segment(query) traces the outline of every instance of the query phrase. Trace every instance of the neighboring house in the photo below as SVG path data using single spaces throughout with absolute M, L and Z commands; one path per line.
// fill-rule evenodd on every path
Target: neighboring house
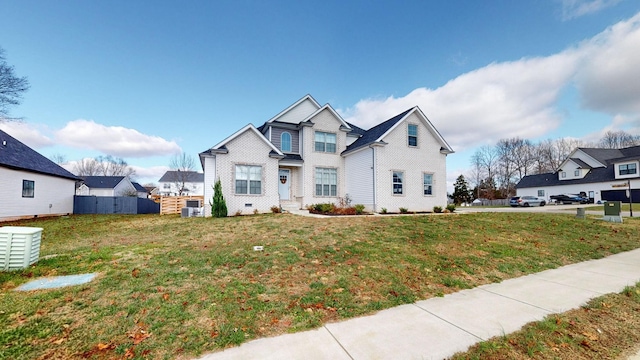
M 138 195 L 138 191 L 129 178 L 125 176 L 87 176 L 82 178 L 82 182 L 78 187 L 76 191 L 76 195 L 89 196 L 106 196 L 110 197 L 119 196 L 129 196 L 134 194 Z
M 54 215 L 63 215 L 73 213 L 73 198 L 76 182 L 79 178 L 45 157 L 4 132 L 0 129 L 0 221 L 26 217 L 32 217 Z
M 136 182 L 132 182 L 132 184 L 136 190 L 137 194 L 137 197 L 142 198 L 148 198 L 150 194 L 148 190 L 143 186 L 140 184 Z
M 363 204 L 368 211 L 382 211 L 397 212 L 401 206 L 411 211 L 432 211 L 434 206 L 447 205 L 446 184 L 446 156 L 454 152 L 419 108 L 414 107 L 368 130 L 349 124 L 328 104 L 322 106 L 311 96 L 307 95 L 259 127 L 249 124 L 211 148 L 199 154 L 204 171 L 204 201 L 212 199 L 214 182 L 220 178 L 229 214 L 241 213 L 268 212 L 272 206 L 303 208 L 307 205 L 319 203 L 339 203 L 340 199 L 351 198 L 351 204 Z M 206 215 L 210 215 L 210 209 L 206 208 Z
M 550 196 L 564 194 L 578 194 L 583 193 L 595 202 L 613 200 L 628 202 L 629 198 L 627 194 L 628 186 L 631 185 L 633 202 L 640 202 L 640 146 L 618 149 L 576 148 L 560 166 L 556 172 L 536 175 L 531 175 L 523 177 L 516 187 L 518 196 L 533 195 L 549 200 Z
M 193 171 L 186 171 L 172 170 L 167 172 L 159 179 L 158 194 L 162 196 L 179 196 L 177 195 L 188 196 L 197 195 L 202 196 L 204 193 L 204 174 Z

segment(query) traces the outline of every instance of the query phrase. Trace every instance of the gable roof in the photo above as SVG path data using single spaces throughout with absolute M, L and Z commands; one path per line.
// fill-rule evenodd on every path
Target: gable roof
M 588 164 L 582 160 L 578 158 L 570 158 L 570 160 L 580 167 L 578 168 L 587 169 L 591 169 L 592 167 Z
M 177 174 L 180 172 L 176 170 L 170 170 L 165 172 L 165 174 L 160 178 L 159 182 L 174 182 L 183 179 L 187 182 L 204 182 L 204 174 L 193 171 L 180 171 L 181 173 L 186 174 L 181 176 Z
M 137 191 L 140 192 L 148 193 L 149 192 L 145 187 L 140 184 L 136 182 L 132 182 L 132 184 Z
M 1 130 L 0 131 L 0 165 L 9 168 L 17 170 L 21 170 L 76 180 L 81 179 L 62 167 Z
M 527 188 L 551 186 L 573 185 L 578 184 L 585 184 L 603 182 L 615 180 L 615 175 L 613 167 L 603 168 L 592 168 L 583 178 L 563 180 L 559 180 L 558 172 L 524 176 L 516 185 L 516 189 Z
M 311 102 L 313 106 L 317 109 L 321 108 L 320 104 L 309 94 L 308 94 L 303 97 L 270 119 L 264 124 L 269 123 L 276 121 L 288 113 L 293 109 L 297 107 L 301 104 L 306 101 Z
M 92 188 L 114 189 L 125 177 L 123 176 L 87 176 L 83 178 L 83 182 L 87 187 Z
M 383 138 L 410 115 L 416 113 L 423 120 L 427 127 L 441 144 L 441 152 L 450 153 L 455 152 L 448 144 L 437 130 L 420 109 L 419 107 L 415 106 L 379 124 L 368 130 L 358 139 L 348 146 L 342 154 L 348 153 L 360 148 L 376 143 L 383 143 Z
M 313 113 L 309 115 L 304 119 L 300 121 L 300 123 L 309 122 L 311 121 L 311 119 L 320 113 L 325 110 L 328 110 L 342 125 L 346 130 L 350 131 L 351 129 L 348 123 L 328 104 L 326 104 L 320 108 Z

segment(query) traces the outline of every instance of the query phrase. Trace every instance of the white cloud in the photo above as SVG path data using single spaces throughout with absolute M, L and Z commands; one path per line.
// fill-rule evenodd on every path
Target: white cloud
M 439 130 L 455 150 L 495 141 L 500 138 L 516 136 L 531 138 L 539 136 L 555 128 L 560 120 L 560 116 L 553 107 L 562 88 L 572 78 L 578 56 L 576 52 L 568 51 L 561 54 L 544 58 L 523 59 L 518 61 L 501 63 L 494 63 L 482 68 L 462 75 L 450 81 L 442 87 L 435 89 L 418 88 L 402 98 L 389 97 L 383 100 L 362 100 L 353 108 L 346 111 L 346 120 L 365 128 L 375 125 L 413 106 L 418 105 Z
M 606 8 L 614 5 L 620 2 L 622 0 L 562 0 L 562 20 L 569 20 L 600 11 Z
M 623 114 L 631 120 L 628 128 L 637 128 L 640 114 L 640 73 L 636 67 L 640 62 L 640 13 L 628 20 L 621 22 L 576 46 L 547 57 L 525 58 L 511 62 L 493 63 L 484 67 L 461 75 L 436 89 L 419 88 L 402 97 L 391 97 L 384 99 L 363 99 L 352 108 L 341 111 L 346 120 L 367 129 L 417 104 L 457 152 L 480 145 L 494 143 L 501 138 L 520 137 L 531 139 L 544 136 L 559 126 L 564 116 L 557 106 L 558 99 L 566 87 L 575 85 L 584 108 L 606 113 L 614 118 Z
M 79 119 L 68 123 L 64 128 L 56 132 L 56 140 L 67 146 L 80 148 L 97 150 L 105 154 L 120 157 L 144 157 L 179 153 L 181 149 L 175 141 L 169 141 L 157 136 L 143 134 L 134 129 L 117 126 L 106 126 L 90 120 Z
M 635 113 L 640 113 L 640 71 L 637 66 L 640 62 L 640 12 L 630 19 L 616 24 L 584 44 L 583 46 L 588 53 L 582 66 L 577 75 L 577 86 L 581 95 L 582 105 L 589 109 L 604 112 L 613 115 Z
M 30 124 L 19 121 L 7 121 L 5 122 L 0 122 L 0 128 L 11 136 L 28 146 L 34 149 L 36 149 L 54 145 L 53 140 L 41 133 L 47 129 L 45 128 L 37 128 Z

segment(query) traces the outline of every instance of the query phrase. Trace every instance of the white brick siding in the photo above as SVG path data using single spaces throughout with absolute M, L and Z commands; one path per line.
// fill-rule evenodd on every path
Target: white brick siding
M 278 159 L 270 158 L 269 153 L 273 149 L 252 131 L 247 130 L 226 144 L 228 154 L 217 154 L 215 160 L 215 173 L 220 179 L 229 215 L 242 214 L 251 214 L 256 210 L 261 213 L 270 211 L 271 207 L 279 204 L 278 188 L 277 184 L 278 178 Z M 261 188 L 262 194 L 256 195 L 235 194 L 235 165 L 249 165 L 262 167 L 262 179 Z M 217 178 L 209 174 L 213 171 L 209 169 L 211 161 L 207 158 L 205 162 L 205 203 L 209 203 L 213 196 L 213 187 Z M 206 211 L 207 216 L 211 214 L 210 206 Z
M 380 147 L 375 147 L 377 190 L 377 212 L 384 208 L 391 212 L 397 212 L 401 206 L 411 211 L 432 211 L 434 206 L 446 207 L 447 203 L 446 192 L 446 155 L 440 153 L 441 144 L 414 112 L 409 118 L 402 122 L 389 134 L 383 140 L 388 145 Z M 404 171 L 403 195 L 393 195 L 392 176 L 393 171 Z M 418 125 L 418 147 L 410 147 L 407 143 L 407 123 Z M 423 173 L 433 174 L 433 195 L 423 195 Z

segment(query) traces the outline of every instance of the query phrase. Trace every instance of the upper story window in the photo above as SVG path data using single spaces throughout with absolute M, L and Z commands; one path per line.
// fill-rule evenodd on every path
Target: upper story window
M 291 152 L 291 146 L 292 148 L 291 141 L 291 134 L 288 132 L 283 132 L 281 135 L 281 151 L 286 152 Z
M 627 164 L 619 165 L 619 175 L 627 175 L 636 174 L 637 172 L 637 168 L 635 163 L 631 163 L 633 164 Z
M 163 183 L 163 188 L 166 189 L 170 189 L 171 185 L 170 187 L 170 184 L 166 183 L 164 185 Z
M 392 176 L 393 192 L 394 195 L 402 195 L 403 193 L 403 172 L 398 171 L 394 171 Z
M 30 180 L 23 180 L 22 191 L 22 197 L 31 198 L 35 197 L 34 196 L 35 190 L 35 182 Z
M 578 169 L 577 168 L 574 172 L 574 176 L 576 176 L 576 177 L 580 176 L 580 170 Z
M 336 153 L 336 134 L 316 131 L 315 134 L 315 151 L 320 152 Z
M 412 146 L 413 147 L 417 146 L 418 142 L 418 126 L 414 124 L 408 124 L 408 146 Z
M 561 172 L 561 177 L 564 178 L 566 178 L 566 172 L 564 171 Z
M 261 194 L 262 166 L 236 165 L 235 178 L 235 194 L 248 194 L 257 195 Z

